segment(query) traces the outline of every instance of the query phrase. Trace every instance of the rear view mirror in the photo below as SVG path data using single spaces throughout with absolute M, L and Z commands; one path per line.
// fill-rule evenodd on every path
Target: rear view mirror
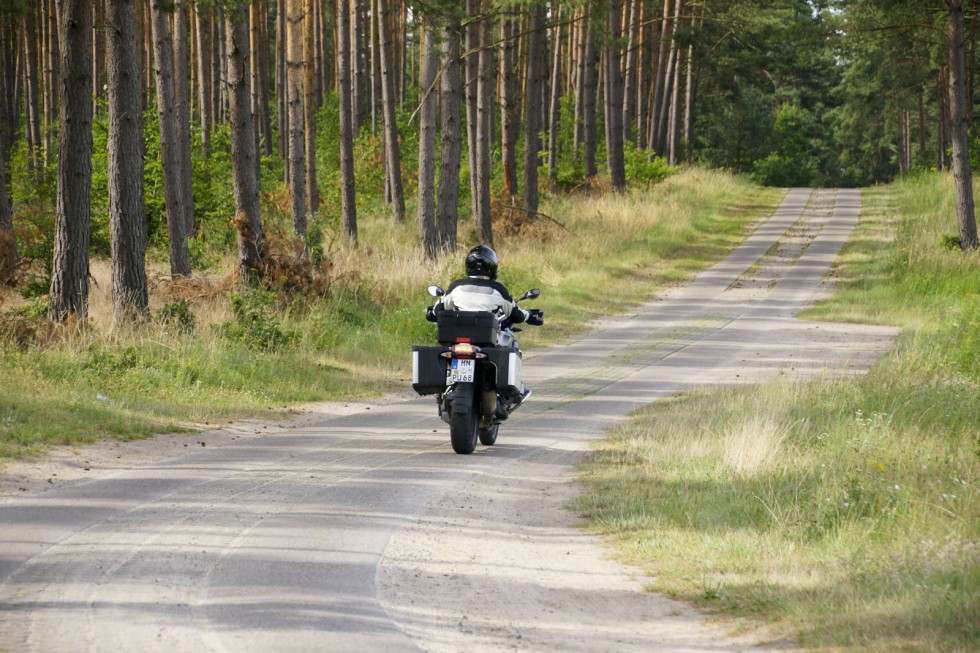
M 541 293 L 540 289 L 535 288 L 527 291 L 521 298 L 521 300 L 528 299 L 535 299 L 539 297 Z
M 444 296 L 445 292 L 440 286 L 436 285 L 430 285 L 427 289 L 429 294 L 434 297 L 439 297 Z

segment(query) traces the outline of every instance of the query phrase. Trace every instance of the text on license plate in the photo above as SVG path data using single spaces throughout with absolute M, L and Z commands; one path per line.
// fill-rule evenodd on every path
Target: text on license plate
M 470 359 L 452 359 L 447 381 L 448 384 L 463 382 L 474 382 L 475 361 Z

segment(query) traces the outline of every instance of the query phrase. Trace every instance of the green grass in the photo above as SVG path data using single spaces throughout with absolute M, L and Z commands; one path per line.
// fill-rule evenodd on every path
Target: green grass
M 130 331 L 112 325 L 106 263 L 96 263 L 89 323 L 48 332 L 40 322 L 4 316 L 0 339 L 0 458 L 40 454 L 51 444 L 75 444 L 105 437 L 129 438 L 286 409 L 299 403 L 373 395 L 409 388 L 411 345 L 434 342 L 435 327 L 423 319 L 424 307 L 433 301 L 424 291 L 429 283 L 447 284 L 462 273 L 462 252 L 475 243 L 468 221 L 462 219 L 460 251 L 426 263 L 417 253 L 415 223 L 396 224 L 383 215 L 360 215 L 360 248 L 354 249 L 331 237 L 325 254 L 331 266 L 330 289 L 325 298 L 230 290 L 239 296 L 237 315 L 220 280 L 230 269 L 228 265 L 209 286 L 199 278 L 183 290 L 197 328 L 181 334 L 158 322 Z M 770 214 L 780 195 L 724 174 L 694 169 L 677 175 L 650 189 L 623 195 L 551 198 L 541 207 L 553 220 L 541 219 L 524 225 L 498 222 L 495 246 L 503 259 L 502 278 L 515 293 L 538 286 L 544 293 L 533 305 L 546 310 L 546 327 L 524 331 L 523 346 L 542 346 L 579 331 L 595 316 L 624 310 L 648 298 L 659 286 L 680 280 L 720 258 L 746 235 L 748 225 Z M 156 315 L 172 297 L 150 296 Z
M 706 391 L 651 405 L 602 443 L 583 474 L 589 489 L 580 506 L 598 530 L 614 540 L 625 558 L 649 571 L 654 589 L 792 637 L 806 648 L 833 651 L 971 651 L 980 649 L 980 356 L 978 293 L 980 286 L 980 256 L 942 247 L 942 233 L 956 230 L 949 179 L 934 174 L 906 179 L 889 187 L 866 192 L 863 220 L 835 272 L 844 286 L 839 294 L 808 312 L 810 317 L 894 324 L 904 328 L 895 350 L 863 377 L 815 382 L 774 382 L 760 386 Z

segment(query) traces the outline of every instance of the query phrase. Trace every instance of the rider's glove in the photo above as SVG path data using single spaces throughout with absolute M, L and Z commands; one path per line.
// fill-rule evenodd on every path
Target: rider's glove
M 438 319 L 433 306 L 429 306 L 426 310 L 426 320 L 430 322 L 437 322 L 437 318 Z
M 526 321 L 530 325 L 539 326 L 544 324 L 544 314 L 543 310 L 539 309 L 532 309 L 528 311 L 529 315 Z

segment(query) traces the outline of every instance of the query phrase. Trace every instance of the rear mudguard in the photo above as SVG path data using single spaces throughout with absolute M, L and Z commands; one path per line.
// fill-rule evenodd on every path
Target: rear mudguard
M 448 387 L 442 398 L 440 405 L 440 416 L 446 423 L 450 422 L 452 414 L 457 413 L 469 412 L 479 409 L 476 405 L 478 393 L 476 393 L 475 383 L 457 383 Z

